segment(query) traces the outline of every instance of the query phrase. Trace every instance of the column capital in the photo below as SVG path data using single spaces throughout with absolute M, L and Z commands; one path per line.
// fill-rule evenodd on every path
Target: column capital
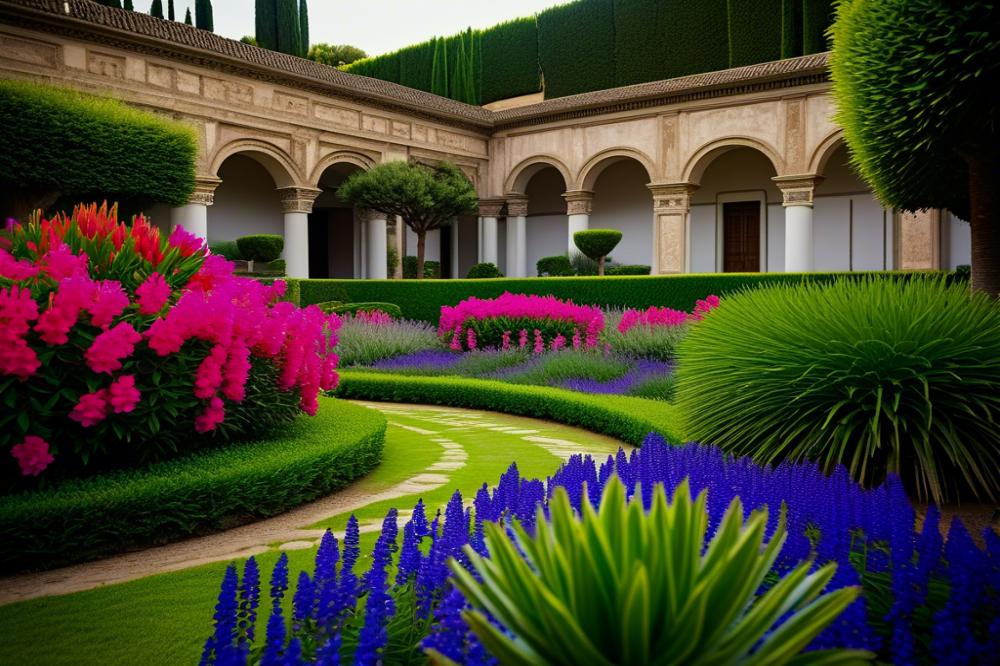
M 594 192 L 589 190 L 566 191 L 562 196 L 567 203 L 567 215 L 574 215 L 579 214 L 588 215 L 592 212 L 592 204 Z
M 222 179 L 212 176 L 200 176 L 196 178 L 194 189 L 189 196 L 188 203 L 207 206 L 213 205 L 214 201 L 214 193 L 217 187 L 222 183 Z
M 479 215 L 482 217 L 489 217 L 493 218 L 500 217 L 503 210 L 507 202 L 507 200 L 503 198 L 485 198 L 479 200 Z
M 388 221 L 389 215 L 383 212 L 372 209 L 365 209 L 363 215 L 363 219 L 368 221 L 375 220 L 379 220 Z
M 799 175 L 786 175 L 773 177 L 772 180 L 783 193 L 783 203 L 784 207 L 795 206 L 804 206 L 813 207 L 814 189 L 825 179 L 821 176 L 812 174 L 803 174 Z
M 653 197 L 654 211 L 687 211 L 690 207 L 690 198 L 694 191 L 698 189 L 699 185 L 689 182 L 680 183 L 651 183 L 647 185 Z
M 522 217 L 527 216 L 528 204 L 528 198 L 526 195 L 516 194 L 511 194 L 507 196 L 506 203 L 508 217 Z
M 280 198 L 283 213 L 311 213 L 315 199 L 321 194 L 322 190 L 316 188 L 291 186 L 287 187 L 277 188 Z

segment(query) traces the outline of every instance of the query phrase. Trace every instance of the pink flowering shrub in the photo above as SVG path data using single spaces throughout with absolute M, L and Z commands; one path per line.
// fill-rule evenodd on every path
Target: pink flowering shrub
M 598 345 L 605 324 L 603 314 L 599 307 L 578 305 L 549 296 L 504 293 L 496 299 L 481 299 L 473 297 L 462 301 L 454 307 L 442 306 L 438 329 L 439 336 L 454 350 L 470 350 L 478 348 L 509 348 L 517 335 L 518 346 L 522 348 L 529 344 L 528 333 L 533 332 L 534 349 L 551 347 L 554 341 L 562 336 L 556 347 L 565 346 L 567 340 L 577 339 L 581 347 L 592 348 Z
M 116 207 L 78 206 L 72 214 L 9 224 L 0 234 L 0 402 L 0 485 L 10 486 L 18 476 L 39 476 L 53 463 L 67 472 L 95 466 L 131 464 L 161 459 L 215 441 L 254 435 L 301 412 L 316 413 L 318 392 L 336 387 L 338 316 L 280 301 L 285 283 L 270 285 L 234 276 L 231 263 L 207 252 L 202 241 L 178 228 L 166 239 L 140 215 L 129 225 L 116 220 Z
M 692 313 L 687 313 L 682 311 L 664 307 L 662 308 L 651 307 L 645 310 L 629 309 L 625 310 L 617 326 L 617 330 L 624 334 L 636 326 L 657 327 L 661 326 L 668 327 L 682 326 L 692 321 L 700 321 L 704 315 L 719 306 L 720 300 L 718 296 L 710 295 L 704 299 L 698 300 Z
M 675 347 L 684 336 L 691 324 L 701 320 L 709 312 L 719 306 L 720 300 L 718 296 L 712 295 L 697 301 L 691 313 L 664 307 L 664 308 L 651 307 L 645 310 L 627 309 L 623 311 L 616 311 L 609 314 L 610 325 L 604 336 L 605 342 L 616 352 L 636 357 L 651 358 L 666 361 L 673 359 Z

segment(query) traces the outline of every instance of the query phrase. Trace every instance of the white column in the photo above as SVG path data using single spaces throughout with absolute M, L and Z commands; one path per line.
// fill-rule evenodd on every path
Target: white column
M 291 278 L 309 278 L 308 216 L 312 209 L 313 202 L 320 193 L 319 189 L 298 187 L 279 188 L 284 216 L 284 253 L 287 276 Z
M 460 255 L 459 234 L 459 219 L 456 218 L 452 223 L 451 228 L 451 246 L 450 250 L 451 254 L 452 278 L 463 277 L 460 271 L 459 264 Z
M 387 253 L 388 249 L 386 217 L 384 213 L 372 212 L 367 222 L 367 247 L 368 255 L 367 266 L 368 272 L 367 277 L 371 279 L 387 279 Z
M 507 276 L 512 277 L 527 277 L 527 260 L 526 239 L 527 215 L 528 199 L 523 196 L 514 196 L 507 199 Z
M 567 254 L 575 254 L 579 253 L 574 241 L 574 234 L 579 231 L 587 230 L 589 226 L 589 218 L 592 208 L 593 191 L 581 190 L 577 191 L 568 191 L 562 195 L 567 203 L 567 226 L 568 230 L 567 241 Z
M 482 253 L 481 261 L 484 263 L 498 264 L 498 218 L 493 216 L 483 216 Z
M 196 181 L 194 190 L 190 196 L 187 204 L 171 209 L 171 228 L 180 226 L 190 233 L 207 241 L 208 235 L 208 207 L 214 203 L 214 191 L 222 181 L 214 177 L 199 177 Z
M 481 215 L 477 219 L 477 263 L 481 263 L 483 254 L 483 219 Z
M 773 179 L 782 191 L 785 216 L 785 243 L 784 266 L 785 272 L 809 272 L 815 270 L 815 255 L 813 209 L 814 188 L 823 178 L 815 175 L 799 175 L 797 176 L 778 176 Z

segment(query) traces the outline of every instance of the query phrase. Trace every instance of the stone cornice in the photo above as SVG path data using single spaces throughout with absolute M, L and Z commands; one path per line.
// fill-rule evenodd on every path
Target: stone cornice
M 211 206 L 214 202 L 214 192 L 222 181 L 221 179 L 213 176 L 201 176 L 196 179 L 194 190 L 189 197 L 189 204 L 194 204 L 206 206 Z
M 690 196 L 699 186 L 693 183 L 649 183 L 648 187 L 653 195 L 655 211 L 687 211 L 690 207 Z
M 501 216 L 508 200 L 501 198 L 493 198 L 491 199 L 479 199 L 479 216 L 496 218 Z
M 314 188 L 293 186 L 293 187 L 277 188 L 279 195 L 283 213 L 311 213 L 315 199 L 322 193 L 322 190 Z
M 778 176 L 771 178 L 783 193 L 783 206 L 812 206 L 814 199 L 814 189 L 825 179 L 821 176 L 812 174 L 804 174 L 800 175 L 792 175 Z
M 566 191 L 562 196 L 565 200 L 567 204 L 567 215 L 583 214 L 588 216 L 592 211 L 592 204 L 594 192 L 589 190 Z

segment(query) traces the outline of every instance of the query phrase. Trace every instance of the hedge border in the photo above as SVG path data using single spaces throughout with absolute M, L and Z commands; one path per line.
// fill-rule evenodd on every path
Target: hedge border
M 44 569 L 95 559 L 135 548 L 146 547 L 226 529 L 256 519 L 272 516 L 337 490 L 373 470 L 381 461 L 387 423 L 381 413 L 321 396 L 321 409 L 315 417 L 300 417 L 273 438 L 219 448 L 152 466 L 144 470 L 127 470 L 72 482 L 47 490 L 0 497 L 0 567 L 7 575 L 19 571 Z
M 340 398 L 386 402 L 439 405 L 486 410 L 554 421 L 616 438 L 624 442 L 639 446 L 650 432 L 657 432 L 670 442 L 678 444 L 686 441 L 682 435 L 680 414 L 673 405 L 660 401 L 626 396 L 594 395 L 556 388 L 513 384 L 496 381 L 451 377 L 427 377 L 358 370 L 346 370 L 341 373 L 341 380 L 336 393 Z

